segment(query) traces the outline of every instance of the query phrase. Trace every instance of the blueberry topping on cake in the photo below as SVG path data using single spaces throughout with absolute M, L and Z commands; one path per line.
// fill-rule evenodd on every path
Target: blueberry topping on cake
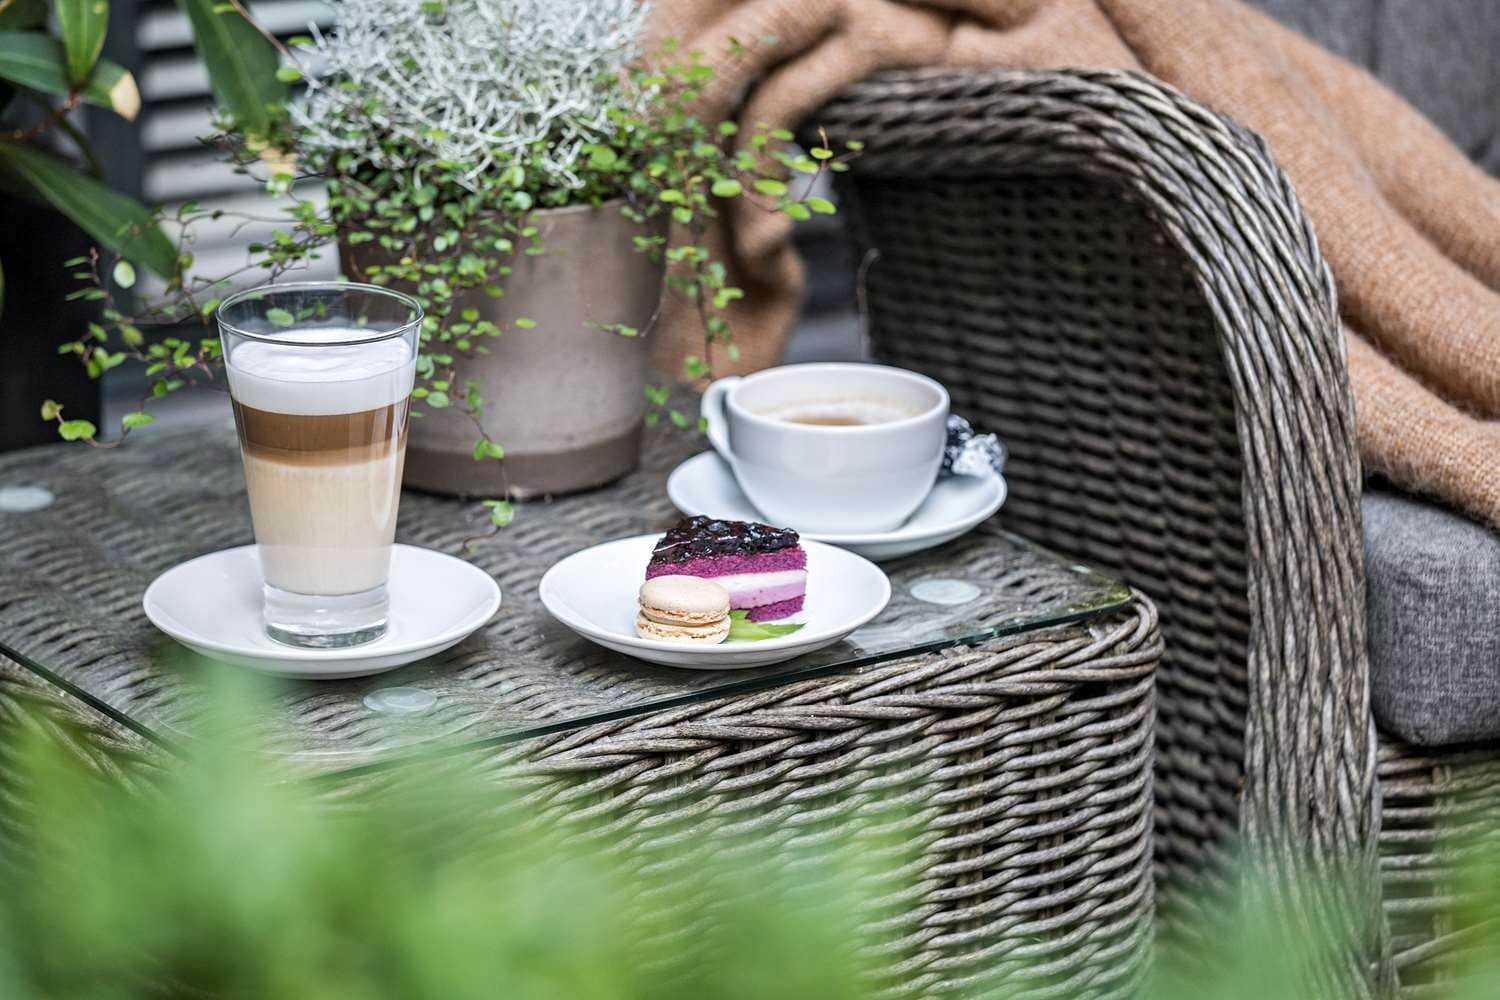
M 670 574 L 711 578 L 729 591 L 731 609 L 744 609 L 751 621 L 767 621 L 786 617 L 802 610 L 806 586 L 806 555 L 796 531 L 755 522 L 734 521 L 698 516 L 684 519 L 670 529 L 656 545 L 646 571 L 647 579 Z

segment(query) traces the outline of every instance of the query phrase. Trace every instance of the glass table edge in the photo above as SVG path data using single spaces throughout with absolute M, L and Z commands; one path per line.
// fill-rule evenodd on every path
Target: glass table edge
M 968 634 L 948 636 L 909 646 L 859 655 L 798 670 L 776 672 L 720 684 L 679 695 L 631 704 L 588 715 L 525 726 L 479 738 L 353 764 L 301 778 L 316 783 L 334 783 L 409 765 L 509 745 L 534 738 L 579 730 L 594 725 L 638 717 L 706 701 L 772 689 L 799 681 L 828 677 L 899 659 L 964 646 L 971 646 L 1031 631 L 1082 623 L 1128 608 L 1135 600 L 1132 589 L 1121 581 L 1012 532 L 991 528 L 992 532 L 1039 553 L 1082 576 L 1095 578 L 1104 599 L 1084 606 L 1073 605 L 1060 613 L 1048 613 L 1006 620 L 1003 624 Z M 0 637 L 0 653 L 52 686 L 164 751 L 182 755 L 185 750 L 175 741 L 53 671 Z

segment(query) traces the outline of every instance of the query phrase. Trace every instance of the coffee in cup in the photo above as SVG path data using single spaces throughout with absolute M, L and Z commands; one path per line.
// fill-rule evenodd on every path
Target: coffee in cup
M 911 515 L 930 492 L 941 464 L 949 405 L 948 394 L 939 383 L 917 373 L 875 364 L 829 364 L 784 365 L 748 376 L 719 379 L 706 389 L 702 405 L 709 441 L 730 466 L 750 501 L 771 521 L 805 531 L 832 534 L 876 533 L 895 529 Z

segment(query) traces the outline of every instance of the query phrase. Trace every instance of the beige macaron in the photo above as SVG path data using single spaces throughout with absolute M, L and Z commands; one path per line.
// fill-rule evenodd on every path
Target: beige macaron
M 730 625 L 728 592 L 720 585 L 708 579 L 683 575 L 664 575 L 645 581 L 639 592 L 640 609 L 636 623 L 637 634 L 644 638 L 671 641 L 711 643 L 721 642 L 727 637 Z

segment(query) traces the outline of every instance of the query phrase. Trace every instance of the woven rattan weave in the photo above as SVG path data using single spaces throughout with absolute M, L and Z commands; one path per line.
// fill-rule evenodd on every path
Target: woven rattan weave
M 667 471 L 690 452 L 690 437 L 657 435 L 640 472 L 604 491 L 526 507 L 506 534 L 478 546 L 471 558 L 503 581 L 507 605 L 485 632 L 431 663 L 381 680 L 292 684 L 281 690 L 267 748 L 323 775 L 317 785 L 338 801 L 380 793 L 421 770 L 401 764 L 416 741 L 442 745 L 448 765 L 489 774 L 547 817 L 578 824 L 617 850 L 670 855 L 686 891 L 706 825 L 748 837 L 759 855 L 796 857 L 799 848 L 860 828 L 886 808 L 899 809 L 898 840 L 911 877 L 879 905 L 898 943 L 880 956 L 881 977 L 897 992 L 946 995 L 998 976 L 1036 996 L 1128 996 L 1145 975 L 1152 936 L 1151 779 L 1154 671 L 1161 652 L 1154 607 L 1114 584 L 1003 534 L 976 536 L 886 566 L 901 591 L 869 641 L 883 650 L 813 674 L 719 675 L 652 668 L 597 649 L 539 620 L 535 582 L 550 561 L 591 542 L 661 528 L 674 518 L 662 488 Z M 0 664 L 0 733 L 16 724 L 47 726 L 103 774 L 133 781 L 196 737 L 186 713 L 201 664 L 173 665 L 139 612 L 141 589 L 154 574 L 191 555 L 250 540 L 233 432 L 219 425 L 105 453 L 79 447 L 35 450 L 0 458 L 0 483 L 42 486 L 58 496 L 48 510 L 0 515 L 0 640 L 16 657 Z M 913 603 L 907 581 L 954 573 L 983 585 L 971 607 L 995 627 L 973 641 L 922 643 L 926 628 L 952 622 Z M 410 494 L 402 501 L 401 539 L 452 551 L 481 529 L 482 507 Z M 437 696 L 432 713 L 402 722 L 366 712 L 364 696 L 391 682 L 422 687 Z M 27 793 L 0 777 L 0 831 L 24 821 Z M 878 646 L 886 635 L 903 636 L 910 646 Z
M 1330 928 L 1365 905 L 1374 930 L 1351 942 L 1343 964 L 1321 971 L 1327 997 L 1382 995 L 1399 984 L 1413 994 L 1444 975 L 1445 960 L 1484 937 L 1445 916 L 1458 855 L 1441 833 L 1440 816 L 1474 817 L 1463 795 L 1480 790 L 1492 824 L 1500 758 L 1497 748 L 1421 755 L 1377 739 L 1370 716 L 1358 504 L 1360 479 L 1334 286 L 1291 188 L 1258 137 L 1146 77 L 1108 72 L 1032 73 L 925 71 L 884 76 L 850 89 L 816 118 L 831 134 L 868 143 L 849 176 L 857 243 L 867 259 L 870 334 L 878 356 L 944 380 L 959 411 L 1001 434 L 1011 449 L 1009 524 L 1049 545 L 1110 568 L 1157 600 L 1168 645 L 1160 679 L 1157 859 L 1179 902 L 1207 890 L 1226 837 L 1241 829 L 1256 847 L 1331 871 L 1364 868 L 1365 897 L 1286 889 L 1287 919 Z M 1384 914 L 1374 908 L 1384 876 Z

